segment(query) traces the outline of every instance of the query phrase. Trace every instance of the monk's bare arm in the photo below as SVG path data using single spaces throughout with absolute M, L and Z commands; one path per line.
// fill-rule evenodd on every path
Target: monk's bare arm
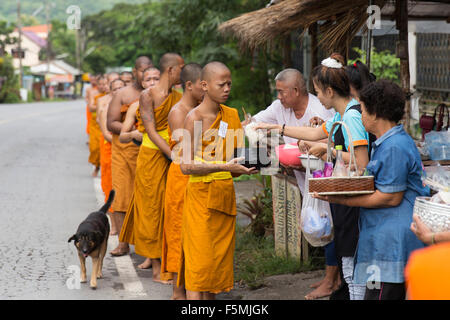
M 89 103 L 91 88 L 88 88 L 86 91 L 86 95 L 85 100 L 88 106 Z
M 120 134 L 119 141 L 122 143 L 128 143 L 132 141 L 132 139 L 135 139 L 139 141 L 142 141 L 142 133 L 141 133 L 137 130 L 133 130 L 135 124 L 136 118 L 136 113 L 139 106 L 140 105 L 136 102 L 131 105 L 128 110 L 124 121 L 122 125 L 122 128 Z
M 251 174 L 255 172 L 255 170 L 247 168 L 237 163 L 238 159 L 234 159 L 224 164 L 200 163 L 199 162 L 195 163 L 194 160 L 195 148 L 198 147 L 194 145 L 196 140 L 201 144 L 201 137 L 195 140 L 194 131 L 194 126 L 195 118 L 188 115 L 185 120 L 184 125 L 185 133 L 190 135 L 182 138 L 185 142 L 190 140 L 190 155 L 183 156 L 182 162 L 180 165 L 181 171 L 186 175 L 205 175 L 211 173 L 224 171 L 228 171 L 232 173 L 239 174 Z
M 89 107 L 90 112 L 96 112 L 97 106 L 95 103 L 95 97 L 92 93 L 89 98 L 88 109 Z
M 121 113 L 120 111 L 122 106 L 121 91 L 125 89 L 126 88 L 122 88 L 113 98 L 109 106 L 107 116 L 107 128 L 110 132 L 114 134 L 119 135 L 122 127 L 121 118 Z
M 139 100 L 141 118 L 146 131 L 149 137 L 152 141 L 167 157 L 171 158 L 171 152 L 170 148 L 168 144 L 158 133 L 156 129 L 156 123 L 153 106 L 153 101 L 151 91 L 147 89 L 142 92 L 140 96 L 140 102 Z
M 109 142 L 112 142 L 112 135 L 107 129 L 106 123 L 107 105 L 100 105 L 97 114 L 97 121 L 101 130 L 105 140 Z
M 176 130 L 179 129 L 183 129 L 186 116 L 185 112 L 179 108 L 178 109 L 176 104 L 169 113 L 168 118 L 168 122 L 170 129 L 172 133 Z

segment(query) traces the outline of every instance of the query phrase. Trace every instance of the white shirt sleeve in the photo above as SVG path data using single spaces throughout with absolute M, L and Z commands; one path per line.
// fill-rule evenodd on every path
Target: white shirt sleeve
M 278 123 L 277 116 L 277 107 L 279 103 L 279 100 L 275 100 L 271 105 L 264 110 L 261 111 L 252 117 L 256 122 L 260 122 L 267 123 L 276 124 Z

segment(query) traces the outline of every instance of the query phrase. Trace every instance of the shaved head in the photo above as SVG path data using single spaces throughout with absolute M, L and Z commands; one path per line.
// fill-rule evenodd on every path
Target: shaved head
M 285 83 L 290 86 L 295 87 L 297 87 L 303 94 L 307 94 L 306 82 L 305 81 L 302 74 L 298 70 L 290 68 L 289 68 L 282 71 L 275 77 L 275 81 L 279 81 Z
M 108 73 L 107 76 L 108 82 L 110 83 L 115 80 L 118 79 L 119 79 L 119 74 L 116 72 L 110 72 L 112 73 Z
M 153 62 L 152 61 L 149 57 L 145 56 L 141 56 L 137 58 L 135 62 L 135 69 L 137 70 L 144 66 L 147 67 L 153 66 Z
M 200 79 L 202 70 L 202 66 L 196 63 L 192 63 L 185 65 L 182 70 L 180 76 L 181 84 L 184 90 L 186 86 L 186 82 L 190 81 L 193 83 L 198 82 L 196 81 Z
M 201 73 L 201 80 L 207 81 L 211 80 L 213 76 L 221 72 L 227 71 L 227 72 L 231 73 L 231 72 L 227 66 L 221 62 L 215 61 L 208 63 L 203 69 Z
M 183 59 L 179 54 L 175 53 L 165 53 L 161 58 L 159 62 L 159 66 L 161 73 L 163 73 L 167 71 L 170 67 L 173 67 L 179 65 L 183 62 Z

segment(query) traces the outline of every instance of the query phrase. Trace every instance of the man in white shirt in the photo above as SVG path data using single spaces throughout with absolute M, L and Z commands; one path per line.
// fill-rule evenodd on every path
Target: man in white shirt
M 311 121 L 319 118 L 325 121 L 333 117 L 335 113 L 334 109 L 327 110 L 320 102 L 318 98 L 312 94 L 308 93 L 305 80 L 300 72 L 295 69 L 285 69 L 278 74 L 275 79 L 276 83 L 276 88 L 278 93 L 277 98 L 269 107 L 252 117 L 252 121 L 277 124 L 286 124 L 286 126 L 309 126 Z M 339 285 L 339 274 L 337 266 L 333 264 L 329 265 L 328 261 L 326 261 L 326 274 L 324 279 L 311 286 L 316 289 L 304 297 L 309 300 L 329 296 Z M 296 177 L 299 188 L 303 197 L 305 186 L 305 172 L 299 171 L 302 167 L 296 168 L 291 167 Z M 285 143 L 295 143 L 299 140 L 293 138 L 284 136 L 283 138 Z M 330 244 L 326 246 L 325 250 L 335 255 L 334 251 L 334 247 Z
M 253 116 L 252 120 L 258 122 L 280 124 L 286 124 L 286 126 L 309 126 L 311 119 L 317 117 L 326 120 L 333 117 L 335 112 L 334 109 L 327 110 L 320 102 L 318 98 L 312 94 L 308 93 L 305 80 L 300 72 L 295 69 L 285 69 L 278 74 L 275 79 L 277 92 L 278 92 L 277 99 L 266 109 Z M 294 170 L 297 180 L 298 185 L 303 195 L 304 192 L 305 180 L 305 173 L 298 170 Z M 283 136 L 285 143 L 296 143 L 298 139 Z

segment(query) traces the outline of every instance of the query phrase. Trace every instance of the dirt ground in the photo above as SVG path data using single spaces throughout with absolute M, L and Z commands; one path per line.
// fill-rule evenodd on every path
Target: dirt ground
M 293 274 L 276 275 L 265 278 L 264 282 L 265 286 L 256 290 L 251 290 L 245 287 L 236 286 L 231 292 L 218 295 L 217 299 L 229 300 L 227 299 L 238 300 L 305 300 L 304 296 L 313 290 L 309 286 L 323 278 L 325 274 L 324 269 L 315 271 Z M 244 199 L 253 197 L 254 193 L 263 189 L 257 180 L 235 182 L 236 196 L 236 200 L 238 204 Z M 243 225 L 249 223 L 249 219 L 245 216 L 238 214 L 237 223 Z M 323 298 L 322 300 L 328 300 L 328 298 Z

